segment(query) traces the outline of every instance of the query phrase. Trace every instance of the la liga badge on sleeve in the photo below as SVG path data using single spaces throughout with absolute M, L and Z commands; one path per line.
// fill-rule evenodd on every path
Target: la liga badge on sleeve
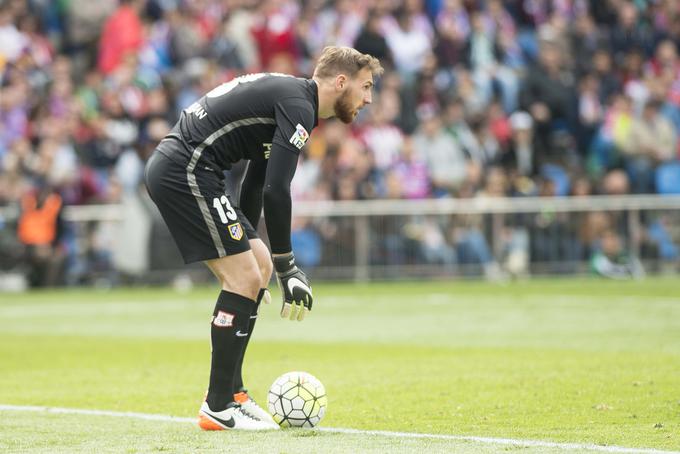
M 296 126 L 296 130 L 292 137 L 288 141 L 296 147 L 296 148 L 301 149 L 305 144 L 309 138 L 309 134 L 305 128 L 299 123 Z

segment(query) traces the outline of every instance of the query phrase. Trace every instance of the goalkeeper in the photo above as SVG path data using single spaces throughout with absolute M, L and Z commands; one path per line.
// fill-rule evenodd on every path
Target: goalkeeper
M 272 271 L 272 261 L 283 297 L 281 316 L 301 321 L 313 306 L 312 289 L 304 273 L 296 265 L 290 242 L 291 220 L 290 184 L 296 169 L 298 156 L 320 118 L 336 117 L 346 123 L 351 123 L 360 109 L 371 102 L 373 78 L 383 71 L 377 59 L 348 47 L 328 47 L 323 50 L 311 79 L 297 78 L 280 74 L 252 74 L 240 77 L 217 87 L 183 111 L 177 124 L 159 144 L 147 163 L 145 171 L 146 185 L 186 262 L 203 261 L 222 284 L 214 310 L 211 325 L 211 367 L 208 392 L 199 412 L 199 426 L 207 430 L 241 429 L 258 430 L 278 428 L 270 416 L 251 399 L 243 385 L 241 370 L 248 342 L 254 327 L 260 302 L 269 300 L 267 288 Z M 233 174 L 227 183 L 236 189 L 225 191 L 224 171 L 241 161 L 246 161 L 242 180 Z M 263 209 L 272 255 L 255 231 Z

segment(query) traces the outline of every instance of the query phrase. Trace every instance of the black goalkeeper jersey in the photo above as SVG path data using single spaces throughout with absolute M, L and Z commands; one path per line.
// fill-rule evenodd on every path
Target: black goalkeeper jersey
M 272 73 L 261 73 L 242 76 L 215 88 L 183 111 L 179 120 L 168 136 L 159 146 L 159 151 L 180 164 L 212 167 L 216 170 L 227 170 L 232 164 L 242 160 L 262 161 L 268 159 L 274 144 L 297 154 L 308 139 L 313 128 L 317 125 L 318 97 L 316 84 L 313 80 Z M 176 147 L 176 141 L 181 143 L 181 147 Z
M 251 224 L 256 230 L 263 206 L 271 250 L 275 253 L 291 252 L 290 233 L 291 207 L 290 184 L 295 172 L 299 153 L 318 122 L 318 88 L 315 81 L 275 73 L 260 73 L 242 76 L 215 88 L 183 111 L 179 120 L 165 139 L 157 146 L 157 150 L 185 169 L 188 184 L 195 195 L 200 195 L 201 180 L 196 174 L 196 170 L 211 170 L 221 177 L 224 170 L 241 161 L 247 161 L 247 166 L 238 165 L 241 176 L 228 181 L 230 192 Z

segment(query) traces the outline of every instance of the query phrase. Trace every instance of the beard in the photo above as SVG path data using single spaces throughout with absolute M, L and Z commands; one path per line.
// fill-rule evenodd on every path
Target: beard
M 355 116 L 355 111 L 353 108 L 349 98 L 349 91 L 345 91 L 334 103 L 334 112 L 336 117 L 341 121 L 346 124 L 350 124 L 353 120 Z

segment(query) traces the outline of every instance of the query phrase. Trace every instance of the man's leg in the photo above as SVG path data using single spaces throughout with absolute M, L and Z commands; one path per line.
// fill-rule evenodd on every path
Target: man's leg
M 147 163 L 145 170 L 145 182 L 152 198 L 158 207 L 186 263 L 203 261 L 216 276 L 221 284 L 221 291 L 216 303 L 211 324 L 212 355 L 209 391 L 199 411 L 198 418 L 199 426 L 205 430 L 262 430 L 279 429 L 278 425 L 249 417 L 234 400 L 234 373 L 249 328 L 250 318 L 261 283 L 260 272 L 243 227 L 235 215 L 235 210 L 224 190 L 224 183 L 215 173 L 198 165 L 192 172 L 159 152 L 154 152 Z
M 251 250 L 239 254 L 206 261 L 206 264 L 221 282 L 222 290 L 215 306 L 211 328 L 212 357 L 210 379 L 207 402 L 212 411 L 223 411 L 229 403 L 233 402 L 235 370 L 240 359 L 249 330 L 250 319 L 261 284 L 261 277 L 255 256 Z
M 257 318 L 259 306 L 265 294 L 273 271 L 273 266 L 269 251 L 263 241 L 258 238 L 249 241 L 253 253 L 257 262 L 261 278 L 259 291 L 256 302 L 251 313 L 248 334 L 245 338 L 243 349 L 236 366 L 234 377 L 234 392 L 237 393 L 244 391 L 244 387 L 242 373 L 242 367 L 245 354 L 249 340 L 252 335 Z

